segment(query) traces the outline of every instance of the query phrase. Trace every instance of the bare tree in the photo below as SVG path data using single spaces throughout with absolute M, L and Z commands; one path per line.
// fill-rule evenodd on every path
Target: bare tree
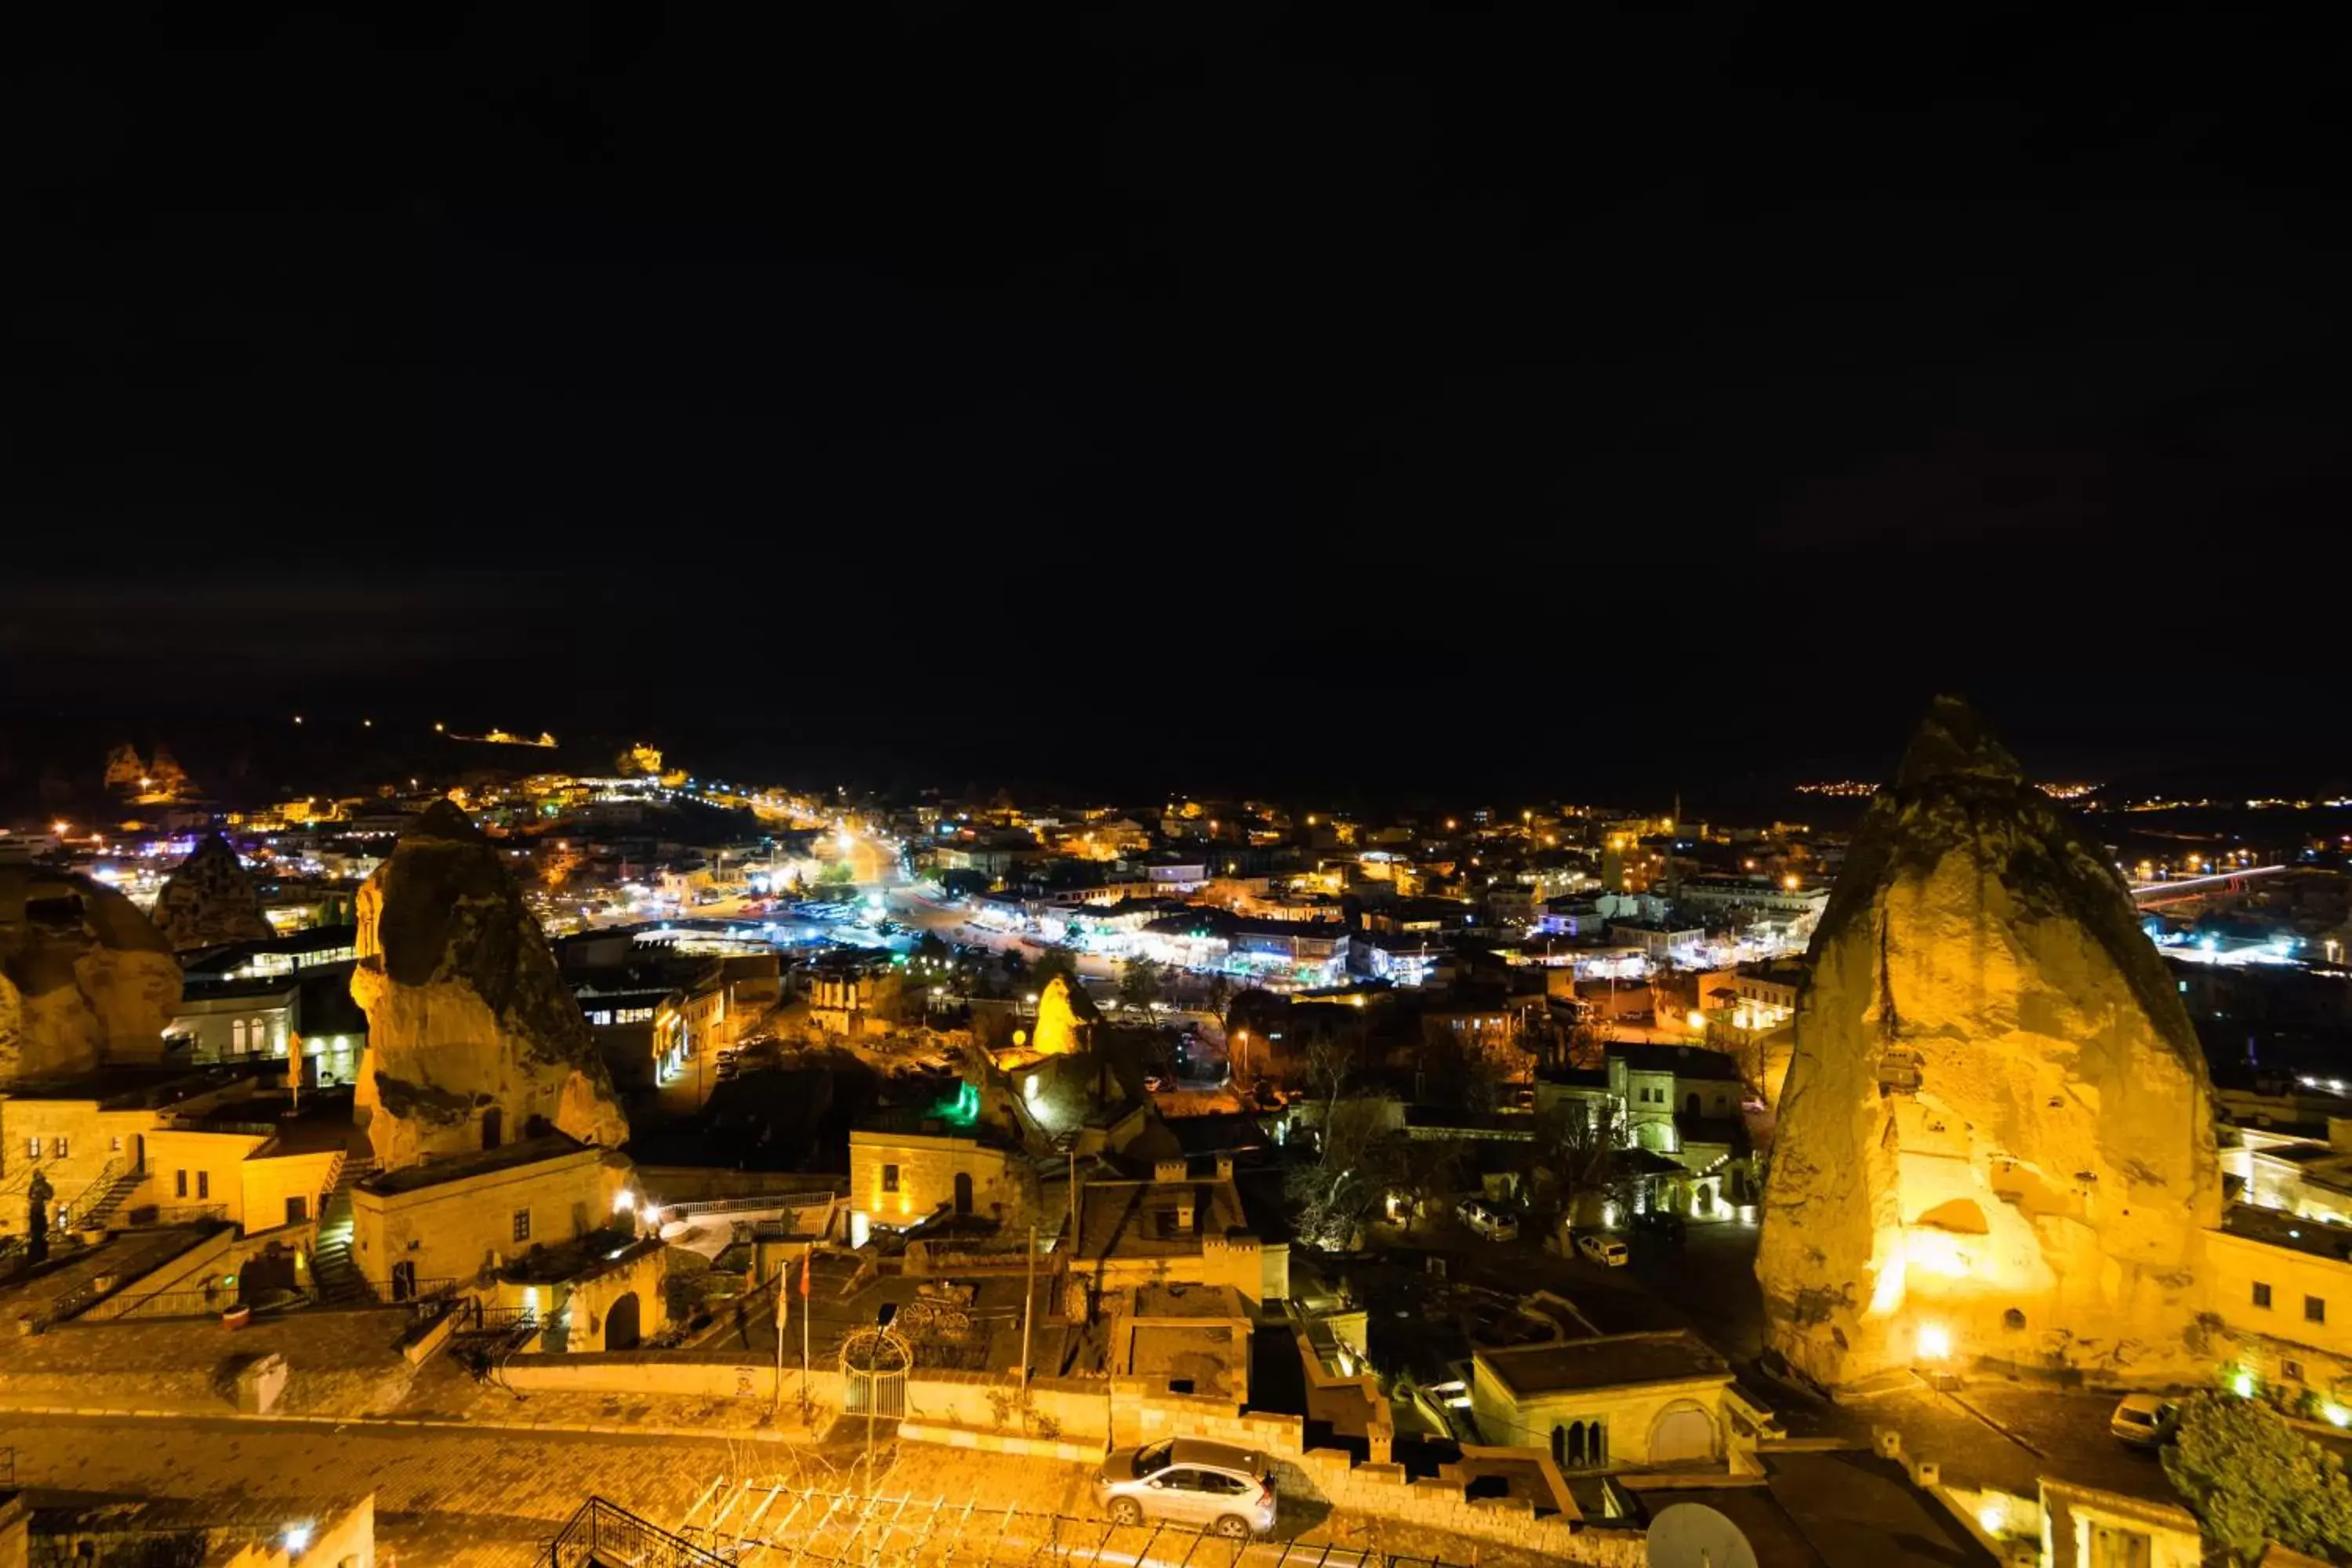
M 1353 1090 L 1358 1050 L 1351 1035 L 1318 1033 L 1308 1039 L 1304 1049 L 1309 1103 L 1314 1109 L 1317 1148 L 1313 1161 L 1293 1165 L 1285 1181 L 1296 1230 L 1307 1246 L 1342 1251 L 1355 1246 L 1363 1227 L 1403 1173 L 1401 1105 L 1391 1094 Z
M 1571 1226 L 1598 1226 L 1604 1205 L 1612 1200 L 1622 1204 L 1628 1197 L 1628 1177 L 1620 1155 L 1633 1142 L 1622 1107 L 1613 1096 L 1564 1100 L 1545 1121 L 1538 1134 L 1539 1143 L 1559 1175 L 1564 1213 Z

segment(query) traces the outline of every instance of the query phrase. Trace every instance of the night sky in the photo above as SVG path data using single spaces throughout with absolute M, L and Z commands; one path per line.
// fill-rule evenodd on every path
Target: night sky
M 20 750 L 58 719 L 182 732 L 309 714 L 662 735 L 737 765 L 964 781 L 1034 777 L 1109 786 L 1418 784 L 1570 795 L 1732 773 L 1879 773 L 1934 689 L 1964 687 L 2042 771 L 2346 766 L 2343 528 L 2352 477 L 2336 55 L 2229 9 L 2095 20 L 2031 9 L 1732 7 L 1615 19 L 1591 9 L 871 5 L 650 11 L 358 26 L 186 13 L 163 30 L 19 40 L 10 51 L 6 418 L 0 422 L 0 709 Z

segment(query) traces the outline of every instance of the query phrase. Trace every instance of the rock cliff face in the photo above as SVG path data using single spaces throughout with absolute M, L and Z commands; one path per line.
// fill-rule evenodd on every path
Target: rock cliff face
M 2200 1286 L 2204 1230 L 2219 1223 L 2221 1197 L 2209 1080 L 2189 1019 L 2114 868 L 1957 700 L 1940 699 L 1911 745 L 1897 777 L 1870 805 L 1813 942 L 1769 1170 L 1759 1262 L 1771 1344 L 1811 1377 L 1832 1384 L 1947 1358 L 2084 1366 L 2147 1379 L 2181 1366 Z
M 157 1061 L 163 1053 L 162 1031 L 178 1006 L 183 976 L 167 943 L 151 922 L 123 895 L 87 878 L 26 866 L 0 866 L 0 1084 L 88 1072 L 108 1062 Z
M 1035 1019 L 1028 1047 L 1039 1056 L 1066 1055 L 1082 1048 L 1086 1021 L 1080 1017 L 1071 999 L 1071 986 L 1066 977 L 1056 974 L 1050 979 L 1039 996 Z
M 552 1130 L 611 1147 L 626 1140 L 627 1125 L 585 1020 L 560 979 L 552 954 L 495 849 L 452 804 L 440 801 L 406 830 L 394 854 L 367 879 L 357 899 L 359 959 L 351 991 L 370 1018 L 369 1046 L 357 1092 L 375 1153 L 387 1170 Z
M 154 905 L 153 917 L 173 952 L 184 952 L 231 942 L 268 939 L 275 933 L 264 915 L 255 886 L 232 847 L 216 833 L 205 838 L 165 882 Z

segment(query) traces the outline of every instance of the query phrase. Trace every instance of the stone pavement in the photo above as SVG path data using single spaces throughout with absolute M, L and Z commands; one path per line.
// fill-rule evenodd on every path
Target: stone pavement
M 885 1440 L 866 1474 L 862 1428 L 824 1443 L 784 1444 L 612 1432 L 582 1434 L 479 1428 L 170 1416 L 90 1417 L 0 1412 L 0 1444 L 15 1448 L 17 1485 L 35 1493 L 122 1494 L 250 1506 L 280 1500 L 291 1509 L 323 1496 L 375 1491 L 384 1568 L 530 1568 L 547 1540 L 592 1493 L 670 1529 L 709 1515 L 709 1498 L 737 1479 L 922 1501 L 984 1500 L 991 1507 L 1093 1520 L 1089 1467 Z M 1537 1556 L 1375 1521 L 1334 1514 L 1318 1504 L 1286 1496 L 1281 1534 L 1307 1543 L 1387 1551 L 1490 1568 L 1537 1568 Z
M 537 1562 L 546 1539 L 593 1493 L 658 1521 L 674 1521 L 716 1477 L 741 1470 L 740 1446 L 723 1441 L 300 1423 L 173 1417 L 127 1419 L 0 1415 L 0 1443 L 15 1447 L 17 1486 L 37 1492 L 111 1493 L 247 1503 L 275 1498 L 297 1503 L 321 1496 L 375 1490 L 384 1562 L 516 1568 Z

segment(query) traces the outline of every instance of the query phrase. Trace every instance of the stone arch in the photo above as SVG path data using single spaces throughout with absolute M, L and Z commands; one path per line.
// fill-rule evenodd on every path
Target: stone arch
M 1607 1462 L 1606 1426 L 1600 1420 L 1576 1420 L 1554 1425 L 1551 1435 L 1551 1447 L 1555 1463 L 1564 1469 L 1574 1470 L 1600 1467 Z
M 1653 1420 L 1649 1436 L 1649 1461 L 1654 1464 L 1712 1459 L 1717 1457 L 1718 1435 L 1714 1415 L 1704 1406 L 1691 1400 L 1678 1400 L 1665 1406 Z
M 610 1351 L 635 1350 L 641 1344 L 641 1313 L 639 1297 L 633 1291 L 625 1293 L 611 1304 L 605 1315 L 604 1326 L 604 1348 Z

